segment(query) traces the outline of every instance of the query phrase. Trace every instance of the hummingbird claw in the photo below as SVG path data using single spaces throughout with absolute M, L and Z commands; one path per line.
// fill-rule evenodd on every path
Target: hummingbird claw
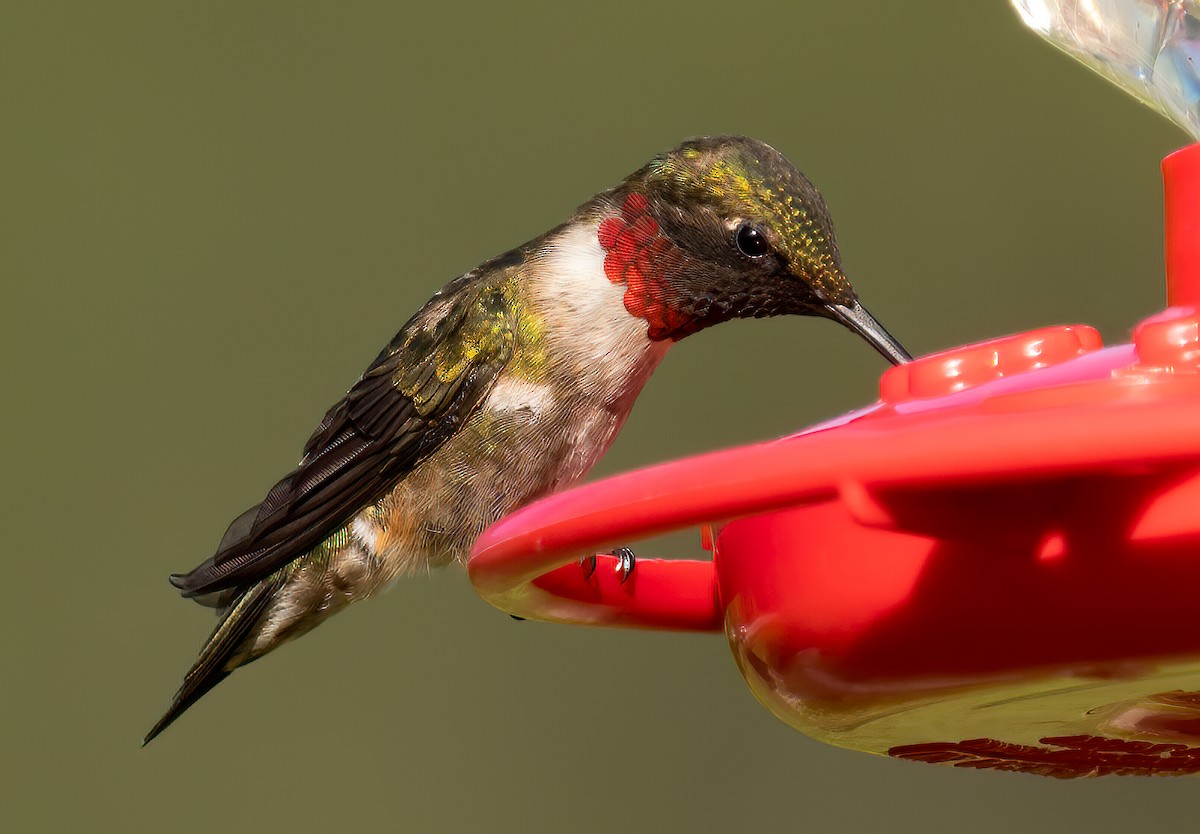
M 636 557 L 633 551 L 628 548 L 622 547 L 613 552 L 613 555 L 617 557 L 618 563 L 616 568 L 620 583 L 623 584 L 630 578 L 636 566 Z
M 597 558 L 595 554 L 580 557 L 579 564 L 583 573 L 584 580 L 588 581 L 594 573 L 597 565 Z
M 617 558 L 616 572 L 621 584 L 625 583 L 632 574 L 636 566 L 636 557 L 631 549 L 622 547 L 609 554 Z M 579 558 L 579 564 L 585 581 L 591 580 L 597 566 L 597 556 L 593 554 Z

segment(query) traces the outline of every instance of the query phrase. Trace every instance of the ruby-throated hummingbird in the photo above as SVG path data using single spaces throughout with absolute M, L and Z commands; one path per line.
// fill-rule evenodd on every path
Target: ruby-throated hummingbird
M 403 576 L 464 558 L 477 535 L 503 515 L 582 478 L 611 445 L 648 377 L 673 343 L 708 326 L 736 318 L 792 314 L 830 317 L 861 335 L 894 364 L 911 357 L 861 305 L 843 272 L 829 214 L 820 193 L 783 155 L 761 142 L 742 137 L 704 137 L 685 142 L 582 205 L 567 222 L 451 281 L 408 321 L 341 401 L 332 407 L 305 446 L 300 464 L 228 528 L 214 555 L 189 573 L 170 577 L 184 596 L 218 609 L 220 620 L 165 714 L 145 738 L 150 741 L 230 672 L 304 633 L 351 603 L 367 598 Z

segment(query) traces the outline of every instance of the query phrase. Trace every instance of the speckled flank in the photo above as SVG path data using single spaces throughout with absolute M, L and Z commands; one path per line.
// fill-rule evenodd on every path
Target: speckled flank
M 464 557 L 471 542 L 485 527 L 518 506 L 579 479 L 611 445 L 645 382 L 670 345 L 649 340 L 644 322 L 630 316 L 619 304 L 623 289 L 607 280 L 594 225 L 571 227 L 551 238 L 520 280 L 502 277 L 476 292 L 473 303 L 442 311 L 435 305 L 429 310 L 430 322 L 455 320 L 460 340 L 436 343 L 424 354 L 428 359 L 397 377 L 394 384 L 427 411 L 483 357 L 505 354 L 508 363 L 477 409 L 456 432 L 380 500 L 367 507 L 308 554 L 281 569 L 272 579 L 281 585 L 248 651 L 234 659 L 231 669 L 301 635 L 351 603 L 374 595 L 398 579 Z M 417 336 L 411 336 L 399 349 L 416 346 Z
M 305 445 L 300 463 L 269 490 L 262 502 L 235 520 L 213 556 L 171 582 L 187 596 L 223 610 L 222 618 L 150 740 L 234 669 L 297 637 L 356 600 L 368 598 L 402 577 L 464 558 L 476 537 L 499 517 L 582 478 L 613 443 L 644 384 L 672 345 L 690 334 L 730 319 L 782 315 L 823 315 L 856 299 L 841 270 L 829 212 L 816 188 L 775 150 L 746 136 L 689 139 L 585 203 L 567 222 L 447 283 L 407 322 L 321 423 Z M 765 249 L 743 245 L 747 230 Z

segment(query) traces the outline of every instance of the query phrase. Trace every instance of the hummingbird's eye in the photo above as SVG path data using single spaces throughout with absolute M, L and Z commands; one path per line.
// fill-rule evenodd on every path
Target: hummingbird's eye
M 735 241 L 738 248 L 743 254 L 749 257 L 760 257 L 771 251 L 765 234 L 757 227 L 748 222 L 742 224 L 737 230 Z

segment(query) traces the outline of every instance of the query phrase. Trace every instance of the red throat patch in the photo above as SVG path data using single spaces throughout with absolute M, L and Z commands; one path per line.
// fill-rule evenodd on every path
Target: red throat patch
M 620 217 L 608 217 L 599 224 L 598 241 L 606 253 L 604 269 L 609 281 L 627 286 L 622 303 L 630 314 L 648 321 L 648 337 L 655 340 L 665 339 L 684 328 L 689 319 L 670 304 L 673 293 L 665 278 L 671 267 L 676 266 L 683 255 L 661 231 L 656 221 L 650 216 L 648 200 L 641 193 L 630 193 L 623 202 Z

